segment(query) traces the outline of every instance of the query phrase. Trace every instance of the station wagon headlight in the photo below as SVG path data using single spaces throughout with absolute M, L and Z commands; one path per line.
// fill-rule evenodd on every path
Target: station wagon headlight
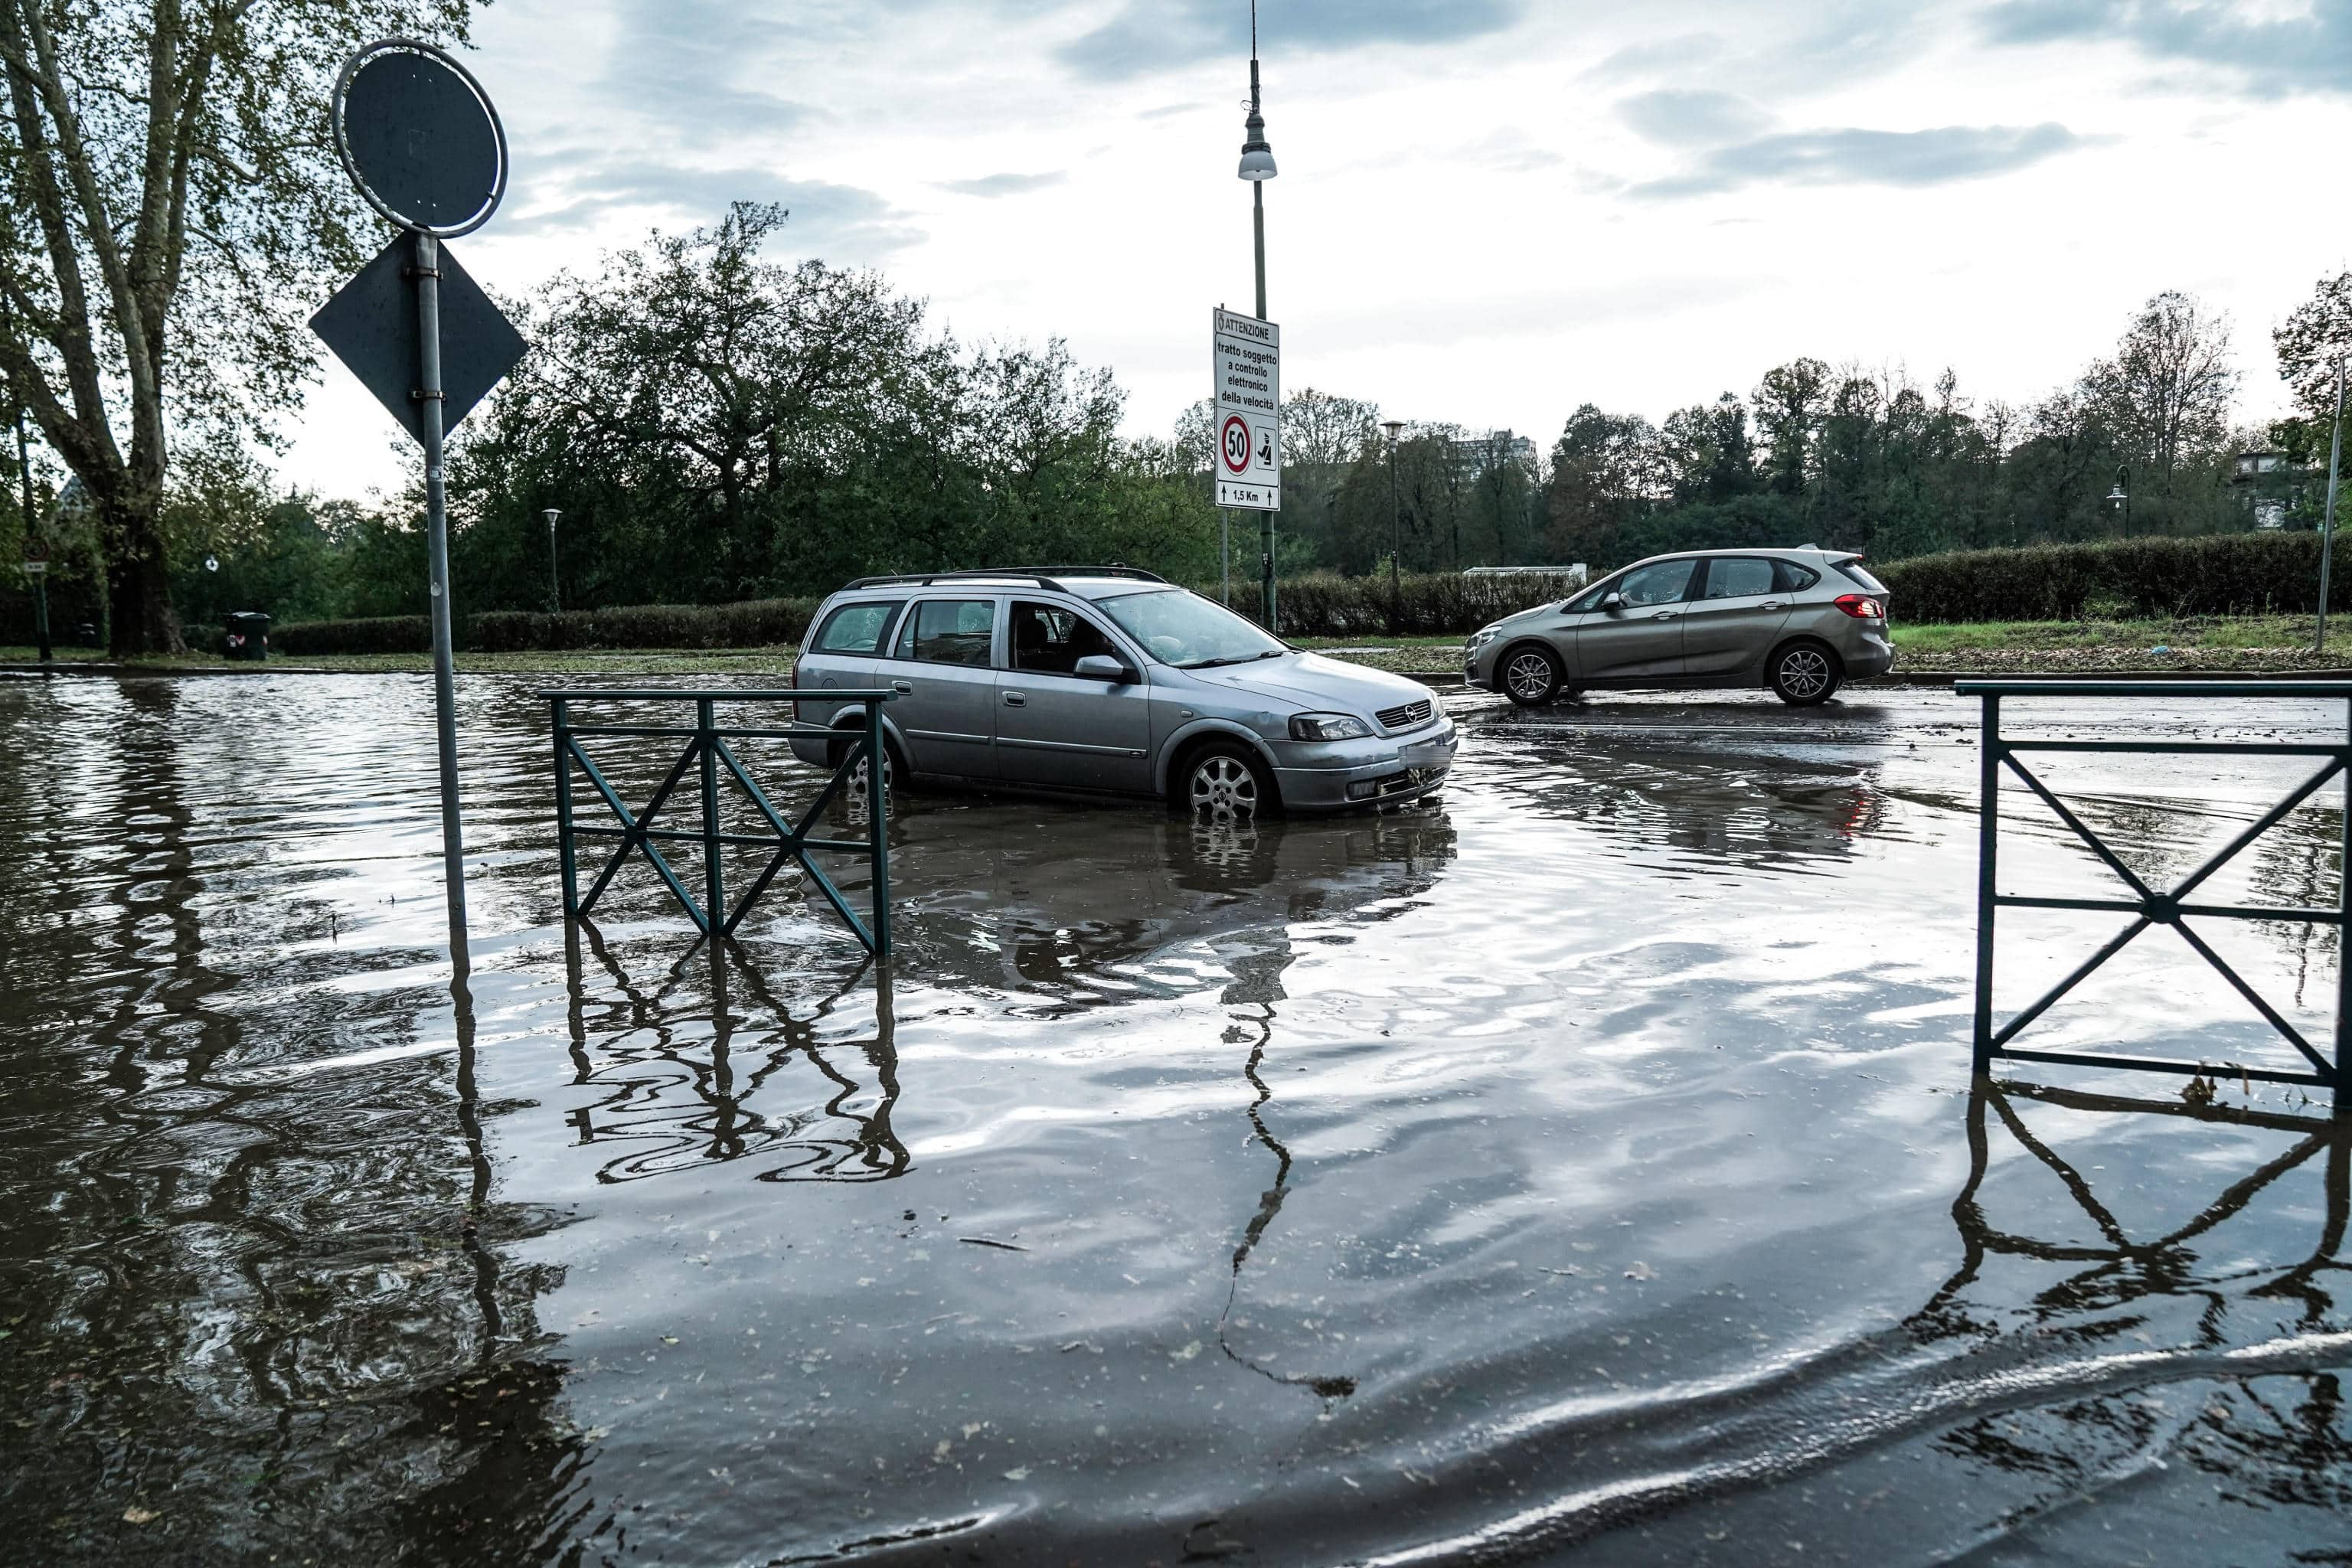
M 1471 635 L 1465 643 L 1465 652 L 1474 654 L 1492 641 L 1499 635 L 1498 628 L 1490 626 L 1479 630 Z
M 1373 732 L 1364 721 L 1351 715 L 1338 713 L 1307 713 L 1293 716 L 1289 721 L 1289 731 L 1292 739 L 1307 742 L 1330 742 L 1369 737 Z

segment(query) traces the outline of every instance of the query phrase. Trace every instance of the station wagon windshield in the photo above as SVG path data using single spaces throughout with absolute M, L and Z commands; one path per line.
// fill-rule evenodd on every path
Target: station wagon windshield
M 1286 646 L 1232 611 L 1190 593 L 1160 591 L 1119 596 L 1102 602 L 1103 610 L 1160 662 L 1183 669 L 1244 662 L 1285 652 Z

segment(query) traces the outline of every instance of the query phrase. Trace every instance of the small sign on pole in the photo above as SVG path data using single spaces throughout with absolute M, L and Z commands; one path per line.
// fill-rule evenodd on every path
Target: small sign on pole
M 1280 329 L 1276 324 L 1219 308 L 1213 314 L 1213 359 L 1215 390 L 1217 505 L 1234 509 L 1277 511 L 1281 505 L 1280 385 Z

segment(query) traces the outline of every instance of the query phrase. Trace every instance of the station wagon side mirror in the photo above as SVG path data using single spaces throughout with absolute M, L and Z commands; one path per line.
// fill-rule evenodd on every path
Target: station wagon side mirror
M 1624 607 L 1624 601 L 1622 595 L 1613 592 L 1604 596 L 1600 606 L 1603 612 L 1612 614 L 1621 613 Z
M 1138 679 L 1138 673 L 1112 656 L 1096 654 L 1078 658 L 1072 672 L 1079 678 L 1101 679 L 1116 684 L 1132 684 Z

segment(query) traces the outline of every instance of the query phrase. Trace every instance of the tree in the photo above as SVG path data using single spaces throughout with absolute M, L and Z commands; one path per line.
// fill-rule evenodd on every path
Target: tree
M 1813 449 L 1825 412 L 1831 368 L 1820 360 L 1802 356 L 1767 372 L 1751 395 L 1755 420 L 1766 446 L 1765 486 L 1775 494 L 1804 495 L 1813 470 Z
M 1556 563 L 1610 560 L 1618 531 L 1648 506 L 1661 486 L 1658 431 L 1643 416 L 1611 415 L 1587 403 L 1571 414 L 1553 451 L 1551 477 L 1548 493 L 1551 554 Z
M 258 432 L 263 415 L 294 399 L 312 361 L 300 326 L 329 277 L 355 266 L 362 250 L 352 225 L 362 211 L 321 132 L 331 81 L 347 52 L 373 35 L 463 38 L 470 0 L 0 0 L 0 68 L 6 70 L 7 132 L 0 200 L 1 374 L 92 499 L 106 567 L 113 652 L 128 655 L 176 646 L 162 515 L 174 426 Z
M 2283 379 L 2287 382 L 2298 405 L 2313 420 L 2332 421 L 2336 411 L 2336 366 L 2352 356 L 2352 270 L 2318 281 L 2312 298 L 2295 309 L 2272 336 Z
M 2186 461 L 2203 455 L 2224 439 L 2239 376 L 2231 363 L 2231 332 L 2227 316 L 2212 312 L 2193 296 L 2171 289 L 2152 297 L 2128 325 L 2112 358 L 2096 362 L 2084 377 L 2084 389 L 2101 420 L 2126 451 L 2155 471 L 2159 492 L 2168 499 L 2174 493 L 2176 473 Z

